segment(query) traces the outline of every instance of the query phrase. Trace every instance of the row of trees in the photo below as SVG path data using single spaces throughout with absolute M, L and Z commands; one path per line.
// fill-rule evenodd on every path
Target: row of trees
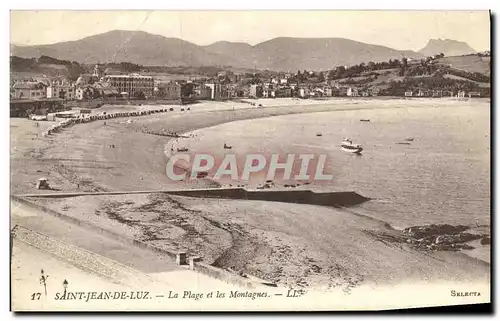
M 490 77 L 486 75 L 476 72 L 467 72 L 467 71 L 450 68 L 449 68 L 445 71 L 449 74 L 457 76 L 475 81 L 485 83 L 489 83 L 490 81 Z
M 484 95 L 489 95 L 489 88 L 481 87 L 475 83 L 469 81 L 446 78 L 441 76 L 432 76 L 434 77 L 412 78 L 407 78 L 401 81 L 395 81 L 389 82 L 389 88 L 385 91 L 388 95 L 403 96 L 405 91 L 418 89 L 427 90 L 439 90 L 456 92 L 460 90 L 468 92 L 475 91 L 480 92 Z

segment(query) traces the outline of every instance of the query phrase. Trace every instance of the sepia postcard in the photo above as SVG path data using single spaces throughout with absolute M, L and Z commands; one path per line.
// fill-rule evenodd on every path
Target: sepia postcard
M 471 305 L 491 308 L 491 69 L 490 11 L 89 11 L 10 11 L 10 246 L 11 311 L 371 311 Z

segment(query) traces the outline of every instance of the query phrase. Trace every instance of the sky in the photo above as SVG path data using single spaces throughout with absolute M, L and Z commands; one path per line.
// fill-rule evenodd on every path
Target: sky
M 11 37 L 10 42 L 17 45 L 40 45 L 80 39 L 89 36 L 113 30 L 140 30 L 168 37 L 175 37 L 201 45 L 207 45 L 217 41 L 245 42 L 253 45 L 277 37 L 309 37 L 313 38 L 340 37 L 373 44 L 382 45 L 401 50 L 421 50 L 431 38 L 451 39 L 466 42 L 477 51 L 490 50 L 490 20 L 488 11 L 11 11 L 10 33 Z

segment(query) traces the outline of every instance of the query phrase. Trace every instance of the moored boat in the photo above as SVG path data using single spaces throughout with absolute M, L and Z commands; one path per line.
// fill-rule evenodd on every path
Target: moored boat
M 341 150 L 347 152 L 352 153 L 359 154 L 363 151 L 363 147 L 361 145 L 357 144 L 353 144 L 351 140 L 347 138 L 343 138 L 341 145 Z

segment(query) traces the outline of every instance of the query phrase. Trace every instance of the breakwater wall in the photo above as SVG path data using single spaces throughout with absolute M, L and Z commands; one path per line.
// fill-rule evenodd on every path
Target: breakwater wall
M 229 199 L 254 200 L 303 204 L 337 207 L 348 207 L 358 205 L 371 199 L 352 191 L 340 192 L 322 192 L 320 193 L 309 190 L 249 190 L 242 188 L 211 188 L 209 189 L 194 189 L 172 190 L 127 191 L 101 192 L 82 192 L 62 193 L 58 192 L 50 193 L 24 194 L 17 196 L 24 197 L 61 198 L 70 197 L 100 195 L 150 194 L 151 193 L 162 193 L 187 197 L 210 198 Z
M 358 205 L 371 199 L 354 192 L 324 192 L 320 193 L 309 190 L 247 190 L 243 188 L 232 188 L 226 189 L 222 188 L 220 189 L 206 189 L 188 190 L 172 191 L 167 194 L 191 197 L 213 198 L 234 199 L 255 200 L 290 203 L 315 205 L 337 207 L 346 207 Z

